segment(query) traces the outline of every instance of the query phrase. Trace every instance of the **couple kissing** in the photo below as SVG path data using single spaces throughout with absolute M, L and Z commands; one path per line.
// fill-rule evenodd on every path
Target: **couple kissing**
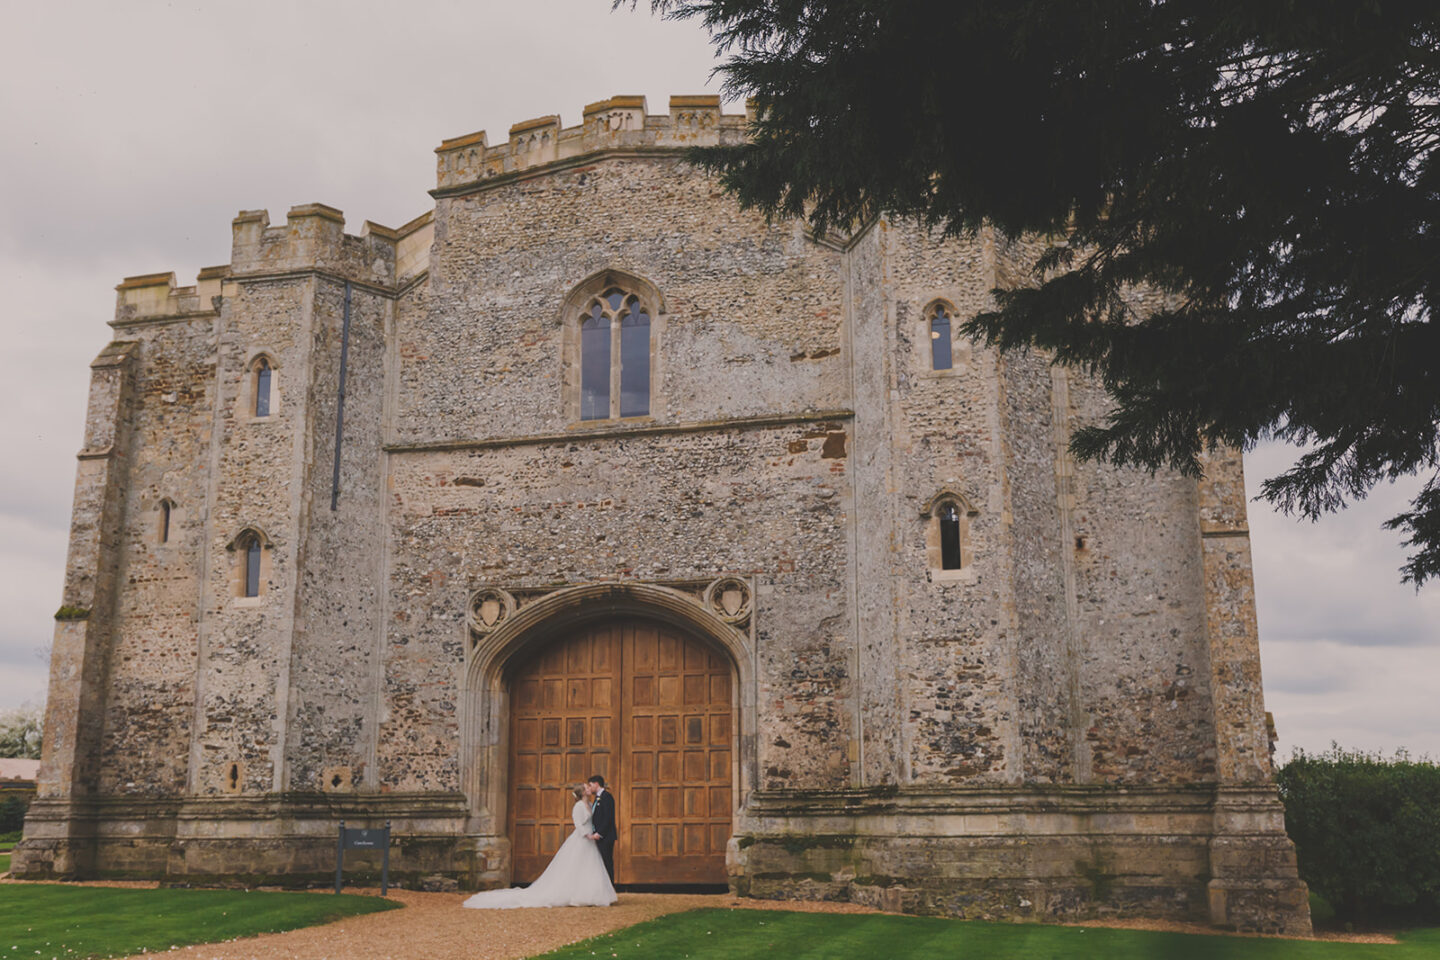
M 604 778 L 598 774 L 570 790 L 575 799 L 571 814 L 574 828 L 539 877 L 527 887 L 483 891 L 465 900 L 463 907 L 479 909 L 499 909 L 566 906 L 609 906 L 617 900 L 613 884 L 614 872 L 614 849 L 617 838 L 615 797 L 606 787 Z

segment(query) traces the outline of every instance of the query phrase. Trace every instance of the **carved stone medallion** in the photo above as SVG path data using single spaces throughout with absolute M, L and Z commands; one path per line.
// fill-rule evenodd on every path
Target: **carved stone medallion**
M 509 592 L 495 587 L 486 587 L 478 590 L 472 595 L 467 613 L 468 625 L 473 634 L 484 635 L 495 629 L 515 613 L 516 601 Z
M 745 625 L 750 619 L 752 608 L 752 599 L 749 585 L 742 579 L 734 577 L 724 577 L 714 581 L 706 587 L 702 601 L 704 606 L 725 622 L 737 626 Z

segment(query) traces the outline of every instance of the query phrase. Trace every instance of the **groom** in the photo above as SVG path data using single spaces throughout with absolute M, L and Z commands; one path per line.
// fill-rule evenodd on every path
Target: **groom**
M 597 843 L 607 873 L 612 883 L 614 882 L 614 849 L 617 838 L 615 814 L 615 802 L 612 794 L 606 790 L 604 777 L 597 774 L 590 777 L 586 785 L 587 791 L 594 798 L 592 812 L 592 823 L 594 831 L 589 838 Z

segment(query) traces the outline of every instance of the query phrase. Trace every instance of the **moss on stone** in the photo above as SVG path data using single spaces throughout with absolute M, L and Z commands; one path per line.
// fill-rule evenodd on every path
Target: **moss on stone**
M 1108 901 L 1113 893 L 1116 876 L 1105 872 L 1099 864 L 1081 860 L 1077 860 L 1075 864 L 1076 872 L 1086 879 L 1090 885 L 1092 899 L 1099 902 Z
M 796 854 L 816 849 L 851 849 L 856 841 L 853 836 L 822 835 L 816 836 L 792 835 L 784 835 L 770 838 L 765 838 L 765 842 L 776 844 L 789 853 Z
M 91 612 L 89 608 L 67 605 L 61 605 L 54 615 L 54 619 L 58 621 L 74 621 L 87 620 Z
M 856 876 L 852 882 L 856 886 L 864 886 L 886 888 L 902 885 L 905 880 L 891 876 L 876 875 Z

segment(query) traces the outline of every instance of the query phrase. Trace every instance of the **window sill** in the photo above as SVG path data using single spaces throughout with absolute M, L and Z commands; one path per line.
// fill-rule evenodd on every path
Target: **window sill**
M 941 569 L 930 569 L 927 573 L 927 577 L 931 583 L 957 583 L 972 584 L 976 582 L 978 577 L 973 566 L 969 566 L 958 569 L 947 570 Z
M 592 429 L 602 429 L 632 426 L 646 426 L 657 422 L 654 414 L 646 414 L 637 416 L 582 420 L 575 420 L 566 428 L 571 431 L 581 432 Z
M 231 601 L 231 606 L 238 608 L 257 608 L 263 605 L 264 595 L 253 597 L 234 597 Z

